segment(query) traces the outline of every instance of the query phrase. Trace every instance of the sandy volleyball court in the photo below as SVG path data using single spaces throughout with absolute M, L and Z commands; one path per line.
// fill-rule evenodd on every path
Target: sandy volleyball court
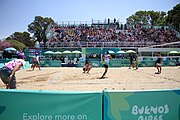
M 158 75 L 153 73 L 157 72 L 156 71 L 156 68 L 152 67 L 144 67 L 140 68 L 137 70 L 128 69 L 127 67 L 119 68 L 109 68 L 109 70 L 106 76 L 108 78 L 104 79 L 98 79 L 102 74 L 104 72 L 104 68 L 93 68 L 90 72 L 90 74 L 86 74 L 82 73 L 82 68 L 65 68 L 59 67 L 61 68 L 42 68 L 42 70 L 35 69 L 33 72 L 31 69 L 22 70 L 16 73 L 17 81 L 17 89 L 30 90 L 56 90 L 79 91 L 101 91 L 105 89 L 112 90 L 139 90 L 162 89 L 171 89 L 180 88 L 180 67 L 163 67 L 162 72 L 163 73 Z M 2 82 L 1 80 L 0 82 L 0 88 L 4 88 L 5 86 Z

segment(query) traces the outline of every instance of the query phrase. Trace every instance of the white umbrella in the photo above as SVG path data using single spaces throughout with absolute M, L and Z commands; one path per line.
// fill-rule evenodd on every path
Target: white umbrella
M 54 54 L 54 52 L 52 51 L 48 51 L 44 52 L 44 54 Z
M 8 52 L 13 52 L 17 51 L 15 48 L 11 47 L 3 49 Z
M 132 50 L 128 50 L 128 51 L 125 52 L 127 53 L 136 53 L 136 52 Z
M 81 54 L 81 52 L 77 50 L 73 51 L 72 52 L 72 53 L 77 54 Z
M 170 51 L 169 54 L 179 54 L 179 52 L 177 51 Z
M 56 55 L 62 54 L 62 52 L 58 51 L 54 52 L 55 56 Z
M 107 51 L 111 54 L 114 54 L 115 52 L 111 50 Z
M 120 50 L 122 51 L 115 52 L 118 54 L 125 54 L 127 52 Z
M 16 51 L 16 49 L 12 47 L 8 47 L 10 48 L 6 48 L 3 50 L 10 51 Z
M 62 54 L 70 54 L 72 52 L 67 50 L 62 52 L 64 53 Z

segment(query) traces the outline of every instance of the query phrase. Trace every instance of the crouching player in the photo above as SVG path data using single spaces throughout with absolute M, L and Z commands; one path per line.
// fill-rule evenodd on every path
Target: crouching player
M 88 73 L 89 75 L 89 71 L 90 71 L 92 67 L 89 62 L 87 58 L 85 64 L 85 66 L 83 68 L 83 73 Z

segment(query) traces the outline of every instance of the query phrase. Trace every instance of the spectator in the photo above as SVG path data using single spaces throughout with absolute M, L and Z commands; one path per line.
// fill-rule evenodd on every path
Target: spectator
M 47 43 L 49 47 L 81 47 L 81 45 L 87 45 L 81 43 L 85 42 L 89 42 L 88 46 L 89 44 L 93 47 L 100 47 L 102 46 L 97 44 L 103 43 L 108 47 L 112 47 L 118 44 L 112 44 L 114 43 L 123 42 L 128 45 L 124 45 L 126 46 L 133 46 L 128 43 L 132 42 L 135 43 L 132 45 L 138 45 L 140 44 L 148 46 L 148 45 L 159 44 L 163 44 L 163 43 L 179 41 L 179 40 L 176 36 L 174 31 L 168 29 L 164 29 L 144 28 L 139 25 L 134 26 L 136 27 L 128 28 L 126 24 L 125 23 L 124 28 L 124 30 L 122 25 L 120 30 L 115 28 L 104 28 L 95 26 L 94 28 L 93 26 L 89 27 L 84 25 L 74 26 L 67 26 L 59 28 L 57 28 L 57 26 L 53 29 L 51 30 L 54 30 L 53 38 L 49 39 Z M 108 19 L 109 21 L 110 23 L 110 19 Z

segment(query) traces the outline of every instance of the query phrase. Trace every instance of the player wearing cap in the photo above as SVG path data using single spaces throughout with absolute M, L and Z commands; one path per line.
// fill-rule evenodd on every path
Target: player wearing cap
M 25 61 L 24 60 L 25 56 L 23 55 L 19 55 L 18 58 L 20 59 L 15 59 L 7 63 L 1 68 L 0 69 L 0 77 L 3 82 L 6 86 L 6 89 L 16 89 L 16 80 L 15 73 L 19 70 L 20 70 L 21 67 L 25 65 Z

